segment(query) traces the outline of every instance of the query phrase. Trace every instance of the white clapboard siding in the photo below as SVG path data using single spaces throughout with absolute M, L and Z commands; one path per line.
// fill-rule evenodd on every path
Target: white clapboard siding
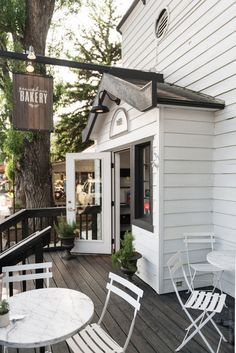
M 222 68 L 222 61 L 226 65 L 234 60 L 233 57 L 235 50 L 234 44 L 233 44 L 235 37 L 235 33 L 225 37 L 223 41 L 216 43 L 213 47 L 211 46 L 204 52 L 198 56 L 198 60 L 192 60 L 184 65 L 184 67 L 181 66 L 178 70 L 175 66 L 172 72 L 165 76 L 167 81 L 171 81 L 173 83 L 177 83 L 182 86 L 187 87 L 191 84 L 205 77 L 205 75 L 209 75 L 217 70 Z
M 167 174 L 165 173 L 164 179 L 164 183 L 165 187 L 212 187 L 212 184 L 213 178 L 212 174 L 197 174 L 199 173 L 193 174 Z
M 190 213 L 176 214 L 166 214 L 164 218 L 164 226 L 167 227 L 171 227 L 189 225 L 199 225 L 208 224 L 212 222 L 212 213 L 210 212 L 188 212 Z
M 207 148 L 208 149 L 202 148 L 188 148 L 170 147 L 166 147 L 165 150 L 164 155 L 166 160 L 170 159 L 175 160 L 196 160 L 211 161 L 213 156 L 213 153 L 211 149 Z
M 192 36 L 192 33 L 186 29 L 185 33 L 178 36 L 175 42 L 165 50 L 160 52 L 158 55 L 160 70 L 162 71 L 167 70 L 168 76 L 174 68 L 173 62 L 176 58 L 176 68 L 180 69 L 184 63 L 188 63 L 191 57 L 198 56 L 200 55 L 211 47 L 215 45 L 220 41 L 224 40 L 227 36 L 234 32 L 234 27 L 229 23 L 234 21 L 235 16 L 234 12 L 236 8 L 235 1 L 231 0 L 231 4 L 234 1 L 234 5 L 230 7 L 215 18 L 215 20 L 210 22 L 205 26 L 200 26 L 198 25 L 202 19 L 202 17 L 195 22 L 196 17 L 191 19 L 193 22 L 193 31 L 195 31 L 195 36 Z M 209 14 L 205 14 L 206 24 L 209 20 Z M 181 28 L 176 31 L 176 37 L 181 29 Z M 193 16 L 200 15 L 200 13 L 195 13 Z M 218 7 L 218 11 L 221 11 L 222 7 Z M 209 1 L 205 1 L 204 4 L 209 3 Z
M 233 215 L 226 214 L 214 212 L 213 215 L 213 224 L 215 225 L 224 227 L 236 230 L 236 217 Z M 236 246 L 235 247 L 236 249 Z
M 163 272 L 159 277 L 164 279 L 160 285 L 164 292 L 172 290 L 165 264 L 165 253 L 169 247 L 177 249 L 180 245 L 177 239 L 181 241 L 182 233 L 186 231 L 215 231 L 219 248 L 229 242 L 236 247 L 236 228 L 235 213 L 236 191 L 236 92 L 235 60 L 236 24 L 235 18 L 236 8 L 236 0 L 207 0 L 193 1 L 183 0 L 173 1 L 149 0 L 144 7 L 140 1 L 122 26 L 122 49 L 124 66 L 146 70 L 151 70 L 155 67 L 157 72 L 162 72 L 166 81 L 204 93 L 225 100 L 226 105 L 225 109 L 214 112 L 206 112 L 196 109 L 192 110 L 171 108 L 165 108 L 164 120 L 160 140 L 162 144 L 162 165 L 163 177 L 160 182 L 160 192 L 163 198 L 163 213 L 159 218 L 163 217 L 163 244 L 160 249 L 164 248 Z M 163 39 L 158 42 L 154 33 L 155 22 L 159 13 L 167 5 L 170 16 L 170 20 L 167 31 Z M 227 293 L 232 293 L 233 281 L 230 277 L 223 277 L 224 287 Z M 127 141 L 135 137 L 135 130 L 132 135 L 128 134 Z M 104 147 L 109 143 L 104 138 Z
M 165 200 L 171 200 L 190 199 L 207 199 L 212 198 L 212 187 L 165 187 L 164 190 L 164 196 Z
M 230 160 L 218 161 L 213 164 L 213 173 L 216 174 L 236 174 L 236 159 L 234 160 Z
M 230 119 L 235 118 L 236 104 L 236 102 L 232 103 L 232 104 L 225 106 L 226 107 L 222 110 L 216 111 L 215 114 L 215 122 L 216 124 L 227 119 Z
M 212 142 L 213 140 L 206 135 L 193 135 L 195 134 L 188 135 L 181 133 L 183 134 L 166 133 L 165 136 L 165 146 L 172 146 L 174 141 L 175 146 L 182 147 L 197 147 L 212 148 Z
M 168 277 L 165 266 L 165 260 L 171 252 L 184 250 L 183 236 L 183 232 L 208 231 L 212 230 L 212 212 L 213 208 L 212 199 L 213 194 L 212 190 L 213 184 L 213 167 L 214 117 L 214 113 L 200 110 L 190 110 L 165 108 L 163 122 L 163 155 L 163 201 L 163 253 L 162 264 L 163 274 L 162 292 L 166 291 L 165 284 Z M 194 257 L 199 256 L 193 252 Z
M 219 213 L 225 214 L 226 212 L 228 215 L 232 215 L 236 216 L 236 201 L 220 200 L 215 199 L 214 202 L 213 207 L 213 211 Z
M 228 161 L 226 160 L 231 160 L 235 159 L 236 155 L 236 145 L 234 146 L 224 147 L 215 149 L 214 154 L 214 160 L 217 161 L 221 161 L 223 160 Z
M 165 214 L 171 214 L 199 212 L 211 212 L 212 210 L 212 199 L 197 200 L 191 199 L 193 200 L 177 200 L 165 201 L 164 204 L 164 210 Z M 235 211 L 236 213 L 236 209 L 235 207 Z
M 236 187 L 236 174 L 215 174 L 214 177 L 214 186 L 217 187 Z
M 165 161 L 164 166 L 164 172 L 169 174 L 173 173 L 174 174 L 180 174 L 184 173 L 193 174 L 197 173 L 199 174 L 203 173 L 203 174 L 211 172 L 213 165 L 212 161 L 177 161 L 176 163 L 172 161 Z M 235 163 L 235 169 L 236 167 L 236 161 Z
M 182 123 L 178 120 L 170 119 L 168 119 L 165 124 L 166 132 L 179 133 L 183 133 L 183 130 L 185 134 L 193 134 L 212 135 L 213 133 L 212 126 L 212 122 L 202 122 L 187 120 L 183 120 Z M 188 114 L 191 115 L 191 113 Z
M 224 134 L 229 133 L 227 132 L 232 132 L 236 131 L 236 117 L 234 114 L 234 118 L 229 118 L 229 119 L 217 122 L 216 121 L 215 128 L 215 135 Z M 234 113 L 235 115 L 235 112 Z
M 235 145 L 236 137 L 236 131 L 233 131 L 226 134 L 222 134 L 215 136 L 214 141 L 214 148 L 219 148 L 231 146 Z
M 174 245 L 175 244 L 177 239 L 181 239 L 181 245 L 183 241 L 183 233 L 192 232 L 212 232 L 212 225 L 208 224 L 199 224 L 197 225 L 188 225 L 173 227 L 165 227 L 165 241 L 172 240 Z
M 225 185 L 222 187 L 216 187 L 214 184 L 213 193 L 213 199 L 220 200 L 236 201 L 236 188 L 232 187 L 227 187 L 229 186 Z

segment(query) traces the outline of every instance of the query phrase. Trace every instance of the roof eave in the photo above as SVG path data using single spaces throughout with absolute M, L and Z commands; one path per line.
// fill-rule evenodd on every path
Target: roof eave
M 171 105 L 180 106 L 193 107 L 209 109 L 221 110 L 225 108 L 225 104 L 224 103 L 212 102 L 206 102 L 188 101 L 183 101 L 171 99 L 163 98 L 165 99 L 158 98 L 157 103 L 157 105 L 161 104 L 162 105 Z
M 130 7 L 128 8 L 127 12 L 126 12 L 117 26 L 116 29 L 120 34 L 122 34 L 121 29 L 122 26 L 125 22 L 136 6 L 138 4 L 140 0 L 134 0 Z

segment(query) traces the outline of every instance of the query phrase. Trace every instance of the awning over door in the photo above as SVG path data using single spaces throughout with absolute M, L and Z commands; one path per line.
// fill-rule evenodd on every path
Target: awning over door
M 225 105 L 223 101 L 207 95 L 172 84 L 157 80 L 155 74 L 151 80 L 150 76 L 150 71 L 148 80 L 131 78 L 121 78 L 105 73 L 101 81 L 98 92 L 104 90 L 140 111 L 146 111 L 160 105 L 171 105 L 193 107 L 197 107 L 216 110 L 223 109 Z M 83 138 L 83 142 L 88 141 L 92 131 L 98 115 L 91 113 L 87 124 L 82 134 Z M 93 104 L 96 105 L 98 101 L 98 94 Z

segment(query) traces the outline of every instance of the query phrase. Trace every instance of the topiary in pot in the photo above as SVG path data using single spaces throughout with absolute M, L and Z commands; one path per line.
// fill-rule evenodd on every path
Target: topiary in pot
M 121 246 L 120 250 L 119 250 L 112 255 L 112 262 L 113 266 L 120 269 L 123 273 L 127 275 L 129 280 L 132 281 L 132 277 L 137 270 L 137 260 L 143 256 L 140 253 L 136 252 L 134 248 L 133 243 L 134 238 L 131 232 L 127 231 L 126 230 L 124 237 L 124 238 L 121 242 Z
M 62 215 L 59 219 L 59 222 L 54 224 L 55 229 L 58 235 L 58 237 L 61 241 L 62 245 L 65 250 L 63 256 L 63 258 L 67 259 L 67 260 L 73 257 L 70 252 L 71 250 L 74 246 L 74 240 L 75 236 L 76 224 L 75 222 L 70 223 L 66 221 L 66 220 Z

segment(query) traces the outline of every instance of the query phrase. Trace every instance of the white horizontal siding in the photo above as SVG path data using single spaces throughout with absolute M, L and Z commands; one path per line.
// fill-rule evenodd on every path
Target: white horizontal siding
M 146 70 L 153 70 L 153 66 L 157 71 L 163 73 L 166 81 L 223 99 L 226 104 L 225 109 L 215 112 L 215 125 L 213 130 L 212 114 L 195 110 L 186 115 L 183 109 L 171 109 L 165 113 L 167 118 L 164 125 L 163 148 L 163 161 L 164 235 L 164 239 L 171 239 L 175 245 L 175 237 L 181 237 L 181 232 L 199 230 L 215 230 L 221 247 L 230 239 L 231 245 L 236 247 L 235 223 L 236 179 L 236 48 L 236 0 L 201 0 L 197 1 L 179 0 L 149 0 L 145 6 L 140 2 L 122 27 L 123 37 L 122 49 L 124 66 Z M 155 37 L 154 27 L 159 11 L 167 5 L 170 15 L 170 22 L 165 37 L 158 43 Z M 223 280 L 226 291 L 232 293 L 232 279 L 226 276 Z M 170 287 L 169 278 L 165 278 L 166 268 L 163 275 L 163 291 Z M 202 203 L 202 212 L 199 211 Z M 209 211 L 210 204 L 213 208 Z
M 166 174 L 172 174 L 170 173 L 176 174 L 180 174 L 184 173 L 193 174 L 197 173 L 199 174 L 204 173 L 202 174 L 208 173 L 212 169 L 212 165 L 213 165 L 212 161 L 178 161 L 175 163 L 172 161 L 165 161 L 164 166 L 164 170 Z M 236 167 L 236 161 L 235 163 L 235 169 Z
M 165 200 L 169 200 L 192 199 L 208 199 L 212 197 L 212 188 L 210 187 L 174 187 L 176 188 L 165 187 L 164 190 L 164 194 Z
M 163 108 L 163 200 L 163 255 L 162 264 L 163 272 L 162 276 L 163 280 L 162 292 L 167 291 L 166 285 L 168 285 L 169 274 L 165 266 L 165 262 L 171 254 L 179 250 L 184 252 L 183 232 L 208 231 L 212 230 L 212 212 L 213 208 L 212 199 L 212 189 L 214 177 L 212 173 L 213 167 L 213 163 L 214 117 L 213 113 L 196 110 L 188 110 L 173 108 Z M 199 256 L 198 252 L 192 254 L 194 261 Z M 201 257 L 203 253 L 200 249 Z

